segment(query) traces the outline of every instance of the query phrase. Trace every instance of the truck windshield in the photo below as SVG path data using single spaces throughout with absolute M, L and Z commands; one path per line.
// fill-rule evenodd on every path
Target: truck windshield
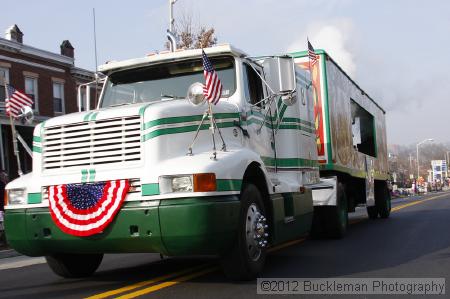
M 106 84 L 101 107 L 106 107 L 131 103 L 149 102 L 158 101 L 169 98 L 170 99 L 185 98 L 188 89 L 191 84 L 197 82 L 204 83 L 202 59 L 193 60 L 174 62 L 121 71 L 111 74 Z M 211 57 L 210 59 L 223 85 L 222 97 L 229 97 L 235 92 L 236 86 L 235 80 L 234 57 Z

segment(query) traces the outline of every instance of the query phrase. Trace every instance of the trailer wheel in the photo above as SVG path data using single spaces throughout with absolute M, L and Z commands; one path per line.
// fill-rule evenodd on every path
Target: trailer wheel
M 223 256 L 221 263 L 225 276 L 233 280 L 253 280 L 262 271 L 266 257 L 266 249 L 268 245 L 268 225 L 266 224 L 265 211 L 261 193 L 256 186 L 252 184 L 247 184 L 243 189 L 240 199 L 241 203 L 239 223 L 238 227 L 236 240 L 230 252 Z
M 103 254 L 53 254 L 55 255 L 45 256 L 47 263 L 54 273 L 65 278 L 78 278 L 87 277 L 93 274 L 98 268 L 103 258 Z

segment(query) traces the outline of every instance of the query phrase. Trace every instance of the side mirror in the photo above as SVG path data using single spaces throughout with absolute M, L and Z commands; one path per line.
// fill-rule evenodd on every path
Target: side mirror
M 25 106 L 20 109 L 20 113 L 19 117 L 23 124 L 24 123 L 31 124 L 34 118 L 34 113 L 32 108 L 28 106 Z
M 287 105 L 293 105 L 297 101 L 296 88 L 297 85 L 295 73 L 295 64 L 293 58 L 288 56 L 279 56 L 277 57 L 271 57 L 264 59 L 263 65 L 266 78 L 268 85 L 271 87 L 275 94 L 281 95 L 283 102 Z

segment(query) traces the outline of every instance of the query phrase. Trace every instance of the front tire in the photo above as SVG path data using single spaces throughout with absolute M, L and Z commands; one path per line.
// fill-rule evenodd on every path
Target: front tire
M 54 273 L 62 277 L 67 278 L 79 278 L 91 276 L 98 268 L 103 258 L 103 254 L 53 254 L 55 255 L 45 256 L 47 263 Z
M 223 257 L 221 262 L 224 273 L 227 278 L 238 281 L 247 280 L 253 280 L 262 270 L 265 263 L 268 233 L 268 227 L 265 218 L 265 209 L 263 204 L 262 195 L 256 186 L 252 184 L 247 184 L 243 189 L 241 196 L 241 206 L 236 240 L 230 252 Z

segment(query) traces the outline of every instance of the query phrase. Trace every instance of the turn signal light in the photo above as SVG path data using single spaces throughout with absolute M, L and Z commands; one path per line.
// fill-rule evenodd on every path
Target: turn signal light
M 216 177 L 214 173 L 202 173 L 200 174 L 193 174 L 193 186 L 194 192 L 213 192 L 217 190 L 216 181 Z
M 4 190 L 4 206 L 7 206 L 8 204 L 8 197 L 7 190 Z

